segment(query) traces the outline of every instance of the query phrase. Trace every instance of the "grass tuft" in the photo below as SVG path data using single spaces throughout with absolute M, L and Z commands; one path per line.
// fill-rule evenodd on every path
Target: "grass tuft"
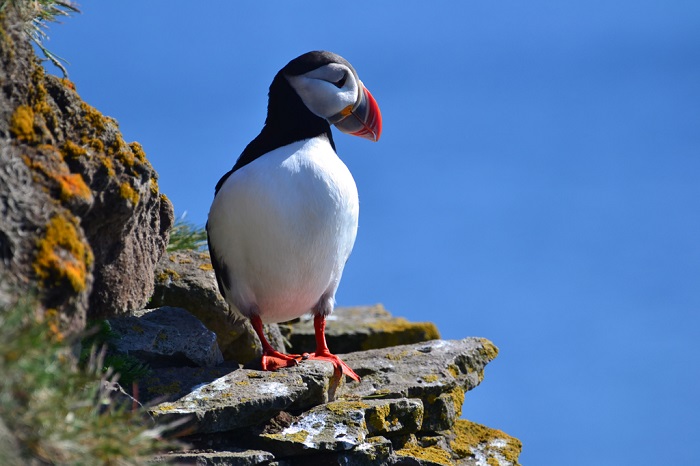
M 201 251 L 207 249 L 207 234 L 205 228 L 201 227 L 197 227 L 193 224 L 185 221 L 185 213 L 180 218 L 176 220 L 175 224 L 170 232 L 170 236 L 169 243 L 167 247 L 167 252 L 172 252 L 180 250 L 192 250 Z
M 158 426 L 148 421 L 144 410 L 134 410 L 131 405 L 115 401 L 108 386 L 116 378 L 111 370 L 104 371 L 104 352 L 92 351 L 82 369 L 71 352 L 71 342 L 60 333 L 56 324 L 57 314 L 49 312 L 40 318 L 35 303 L 28 299 L 16 305 L 0 311 L 0 418 L 11 438 L 10 442 L 19 446 L 10 450 L 0 447 L 0 464 L 32 464 L 37 460 L 45 464 L 80 465 L 144 465 L 153 455 L 178 447 L 174 441 L 164 439 L 164 433 L 174 426 Z
M 44 44 L 48 37 L 47 31 L 49 22 L 59 22 L 60 18 L 70 16 L 71 14 L 80 12 L 75 3 L 69 0 L 0 0 L 0 14 L 9 5 L 16 8 L 24 25 L 23 29 L 28 38 L 32 41 L 48 60 L 61 70 L 65 78 L 69 75 L 61 62 L 67 63 L 67 61 L 47 49 Z

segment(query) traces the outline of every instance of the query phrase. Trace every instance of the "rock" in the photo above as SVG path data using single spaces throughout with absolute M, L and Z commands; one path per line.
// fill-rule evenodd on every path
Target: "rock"
M 158 264 L 155 273 L 155 289 L 149 306 L 173 306 L 185 308 L 203 322 L 205 326 L 216 333 L 219 346 L 225 359 L 242 363 L 260 359 L 262 352 L 262 347 L 248 320 L 237 313 L 231 313 L 228 305 L 219 292 L 214 271 L 208 253 L 191 250 L 183 250 L 164 255 Z M 265 326 L 268 339 L 273 346 L 284 351 L 284 343 L 277 326 L 274 324 Z
M 267 372 L 245 369 L 236 370 L 203 386 L 174 402 L 161 403 L 150 410 L 154 418 L 167 420 L 190 419 L 189 429 L 196 433 L 207 433 L 222 432 L 255 425 L 265 422 L 281 411 L 289 409 L 305 409 L 328 401 L 328 389 L 333 370 L 332 365 L 319 361 L 307 361 L 302 365 L 277 372 Z
M 185 396 L 198 388 L 226 375 L 239 368 L 237 364 L 230 365 L 226 363 L 215 367 L 175 367 L 153 368 L 148 375 L 138 381 L 139 400 L 146 405 L 155 402 L 174 401 Z
M 117 353 L 127 354 L 138 358 L 148 363 L 151 367 L 196 366 L 210 367 L 222 363 L 223 358 L 216 342 L 216 335 L 205 327 L 194 317 L 182 308 L 163 307 L 155 309 L 136 312 L 134 316 L 108 319 L 112 331 L 118 335 L 113 341 L 113 350 Z
M 304 413 L 288 426 L 277 432 L 265 432 L 261 436 L 267 449 L 281 456 L 298 455 L 308 453 L 308 449 L 320 451 L 339 451 L 350 450 L 366 443 L 365 439 L 371 436 L 394 435 L 416 432 L 420 429 L 423 411 L 422 403 L 415 399 L 393 399 L 387 400 L 339 401 L 318 406 Z
M 342 357 L 363 377 L 361 382 L 338 383 L 331 364 L 323 361 L 307 360 L 294 367 L 273 372 L 221 367 L 204 369 L 186 368 L 170 368 L 170 381 L 184 380 L 197 369 L 201 373 L 169 394 L 186 393 L 180 398 L 153 406 L 149 411 L 157 422 L 186 422 L 183 428 L 189 433 L 183 439 L 193 450 L 166 456 L 180 464 L 257 464 L 261 462 L 280 465 L 315 464 L 476 465 L 493 463 L 516 466 L 521 443 L 503 433 L 459 418 L 465 393 L 482 382 L 484 367 L 497 355 L 497 348 L 486 339 L 468 338 L 463 340 L 439 340 L 346 354 Z M 207 380 L 203 384 L 190 387 L 183 386 L 196 384 L 198 380 Z
M 471 338 L 457 341 L 437 341 L 348 354 L 343 357 L 363 378 L 362 382 L 342 384 L 337 388 L 337 395 L 349 399 L 369 399 L 381 397 L 388 399 L 419 399 L 405 402 L 412 406 L 420 401 L 421 411 L 419 424 L 422 430 L 448 429 L 460 413 L 465 392 L 477 386 L 482 379 L 484 366 L 497 355 L 495 347 L 487 340 Z M 307 360 L 294 367 L 272 372 L 265 372 L 245 369 L 237 370 L 206 385 L 173 402 L 159 404 L 152 409 L 153 416 L 182 417 L 192 416 L 195 421 L 191 427 L 194 432 L 203 433 L 221 432 L 261 424 L 281 410 L 306 409 L 329 401 L 328 393 L 334 382 L 332 364 L 323 361 Z M 400 411 L 401 403 L 383 401 L 378 405 L 360 400 L 370 411 L 368 415 L 371 432 L 386 435 L 402 433 L 402 428 L 395 424 L 395 432 L 386 427 L 380 429 L 381 420 Z M 446 403 L 453 411 L 445 409 Z
M 430 322 L 411 322 L 399 317 L 394 317 L 380 304 L 372 306 L 340 307 L 335 309 L 329 318 L 326 333 L 326 337 L 329 347 L 336 353 L 344 353 L 421 342 L 440 338 L 439 332 L 434 324 Z M 280 324 L 280 330 L 290 343 L 292 353 L 312 352 L 315 347 L 315 338 L 312 315 L 307 315 L 289 323 Z
M 463 419 L 458 419 L 451 430 L 446 433 L 446 438 L 449 443 L 449 447 L 460 460 L 457 464 L 468 466 L 478 466 L 484 464 L 497 464 L 501 466 L 519 466 L 518 460 L 523 444 L 517 439 L 499 430 L 494 429 Z
M 362 381 L 358 384 L 347 385 L 339 390 L 339 396 L 379 397 L 405 397 L 421 399 L 425 409 L 422 431 L 435 431 L 448 429 L 460 415 L 465 393 L 478 385 L 483 379 L 484 366 L 496 357 L 498 350 L 489 340 L 477 338 L 468 338 L 461 340 L 436 340 L 423 343 L 352 353 L 343 356 L 344 361 L 362 377 Z
M 191 451 L 172 453 L 160 456 L 154 459 L 153 463 L 165 463 L 176 466 L 186 465 L 207 466 L 252 466 L 260 464 L 268 464 L 274 457 L 271 453 L 260 450 L 248 450 L 240 449 L 236 451 Z
M 3 91 L 0 95 L 0 278 L 16 297 L 36 290 L 45 308 L 58 309 L 64 331 L 73 333 L 83 328 L 87 317 L 113 316 L 143 307 L 152 292 L 152 278 L 155 264 L 164 250 L 173 220 L 172 205 L 159 191 L 156 173 L 147 160 L 139 143 L 125 143 L 115 120 L 104 116 L 81 100 L 70 81 L 46 74 L 33 53 L 12 5 L 8 4 L 0 18 L 0 81 Z

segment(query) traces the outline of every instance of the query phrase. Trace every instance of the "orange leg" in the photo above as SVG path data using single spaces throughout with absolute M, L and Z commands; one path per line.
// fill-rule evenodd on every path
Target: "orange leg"
M 266 371 L 272 371 L 284 367 L 291 367 L 297 365 L 301 357 L 300 355 L 286 354 L 280 352 L 274 349 L 267 340 L 264 334 L 262 321 L 259 316 L 255 316 L 250 319 L 255 332 L 258 336 L 263 347 L 262 364 L 262 369 Z
M 350 367 L 337 356 L 332 354 L 329 350 L 326 342 L 325 331 L 326 320 L 324 316 L 316 315 L 314 319 L 315 336 L 317 348 L 315 353 L 309 354 L 308 359 L 324 360 L 333 363 L 335 368 L 336 374 L 341 373 L 359 382 L 360 378 Z

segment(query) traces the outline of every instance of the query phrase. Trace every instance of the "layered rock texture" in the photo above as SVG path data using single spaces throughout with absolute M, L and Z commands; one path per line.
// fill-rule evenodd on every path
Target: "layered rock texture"
M 256 338 L 246 321 L 229 313 L 225 304 L 216 291 L 216 283 L 207 252 L 179 251 L 164 255 L 155 273 L 155 292 L 150 304 L 162 307 L 140 311 L 135 316 L 108 320 L 119 336 L 111 351 L 138 357 L 151 365 L 151 371 L 136 384 L 139 400 L 151 406 L 150 413 L 157 422 L 178 424 L 190 449 L 161 456 L 160 461 L 201 465 L 300 464 L 517 465 L 521 442 L 501 432 L 460 418 L 465 395 L 483 380 L 485 366 L 497 356 L 497 348 L 486 339 L 441 340 L 434 324 L 410 322 L 393 316 L 380 305 L 335 309 L 327 328 L 330 348 L 347 353 L 341 356 L 363 379 L 358 383 L 338 378 L 329 362 L 303 360 L 298 366 L 274 372 L 259 371 Z M 277 348 L 304 353 L 313 350 L 313 330 L 308 318 L 268 327 Z M 221 363 L 211 345 L 217 342 L 225 347 Z M 180 305 L 205 322 L 207 328 L 191 321 L 192 317 Z
M 202 465 L 303 464 L 516 465 L 521 446 L 518 440 L 504 433 L 460 418 L 465 394 L 483 381 L 485 366 L 496 357 L 498 351 L 492 343 L 482 338 L 455 340 L 435 339 L 416 343 L 361 350 L 368 340 L 367 330 L 389 317 L 385 310 L 379 318 L 370 318 L 350 338 L 357 346 L 341 357 L 363 378 L 359 383 L 340 379 L 329 362 L 304 360 L 296 367 L 270 372 L 247 368 L 230 361 L 216 364 L 215 359 L 206 358 L 216 337 L 197 325 L 177 326 L 183 335 L 173 333 L 172 319 L 190 319 L 182 309 L 162 307 L 140 313 L 138 317 L 112 319 L 109 324 L 118 329 L 120 346 L 116 351 L 140 356 L 145 361 L 157 361 L 157 365 L 137 385 L 140 399 L 151 406 L 149 412 L 157 422 L 177 424 L 183 440 L 190 446 L 188 450 L 163 455 L 158 461 Z M 124 342 L 133 340 L 140 341 L 132 351 Z M 350 309 L 352 315 L 371 307 Z M 406 339 L 415 338 L 410 330 L 405 330 Z
M 59 311 L 65 330 L 74 331 L 82 328 L 88 315 L 94 317 L 122 314 L 144 306 L 153 291 L 152 278 L 155 266 L 166 246 L 173 217 L 172 205 L 159 191 L 156 174 L 138 143 L 124 140 L 114 119 L 106 117 L 81 99 L 70 81 L 46 74 L 36 59 L 12 7 L 6 7 L 0 17 L 0 203 L 0 304 L 7 304 L 17 297 L 33 291 L 39 295 L 45 307 Z

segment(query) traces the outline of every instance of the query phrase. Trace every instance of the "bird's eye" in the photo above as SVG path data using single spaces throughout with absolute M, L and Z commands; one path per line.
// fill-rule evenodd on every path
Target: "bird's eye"
M 344 85 L 346 81 L 347 77 L 348 76 L 344 74 L 342 78 L 339 80 L 332 83 L 338 88 L 342 88 Z

